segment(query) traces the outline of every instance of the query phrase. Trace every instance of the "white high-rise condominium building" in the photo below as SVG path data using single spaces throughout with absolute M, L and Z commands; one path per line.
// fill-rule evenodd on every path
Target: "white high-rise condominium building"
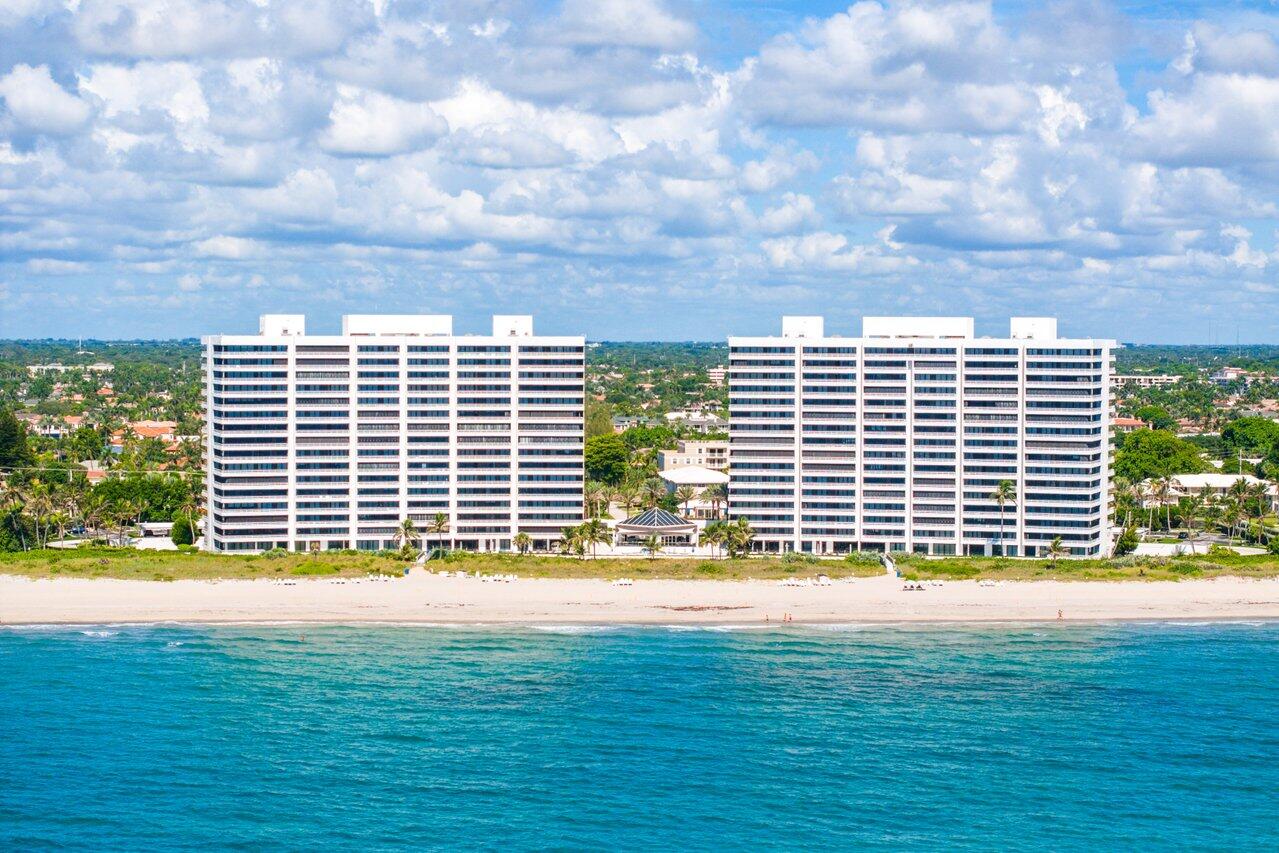
M 207 548 L 218 551 L 377 549 L 393 547 L 398 525 L 411 518 L 426 541 L 479 550 L 509 550 L 517 533 L 528 533 L 535 548 L 549 548 L 564 527 L 581 523 L 583 515 L 584 337 L 534 335 L 531 316 L 494 316 L 491 336 L 454 335 L 451 317 L 430 315 L 357 315 L 343 317 L 341 335 L 307 335 L 302 315 L 265 315 L 258 335 L 221 335 L 204 338 L 208 476 Z M 440 512 L 448 518 L 448 532 L 427 532 Z
M 1013 318 L 1007 338 L 975 338 L 972 318 L 865 318 L 861 337 L 827 336 L 821 317 L 785 317 L 781 337 L 730 337 L 730 514 L 751 520 L 758 549 L 834 553 L 857 549 L 943 554 L 1042 555 L 1056 537 L 1074 555 L 1099 555 L 1109 550 L 1109 419 L 1113 340 L 1059 339 L 1053 318 Z M 990 497 L 1006 480 L 1016 496 L 1002 506 Z

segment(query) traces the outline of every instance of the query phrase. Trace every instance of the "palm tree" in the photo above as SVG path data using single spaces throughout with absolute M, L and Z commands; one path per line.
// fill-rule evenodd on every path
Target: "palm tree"
M 590 548 L 592 558 L 596 558 L 596 544 L 610 544 L 613 539 L 612 531 L 601 519 L 595 518 L 584 522 L 578 529 L 578 534 L 583 543 Z
M 1148 515 L 1147 524 L 1148 531 L 1153 530 L 1153 520 L 1154 506 L 1152 486 L 1152 480 L 1146 480 L 1136 485 L 1134 489 L 1136 498 L 1139 503 L 1139 507 L 1146 510 Z
M 67 490 L 60 492 L 57 510 L 63 518 L 63 524 L 59 531 L 59 538 L 65 538 L 65 527 L 73 527 L 79 514 L 79 502 L 76 494 L 72 491 L 73 487 L 68 485 Z
M 1131 515 L 1132 503 L 1135 498 L 1135 491 L 1131 482 L 1123 477 L 1115 477 L 1112 482 L 1112 492 L 1116 515 L 1114 520 L 1118 526 L 1124 528 L 1128 526 Z M 1121 525 L 1118 513 L 1121 505 L 1125 508 L 1125 517 Z
M 1273 482 L 1263 482 L 1260 499 L 1261 508 L 1263 513 L 1263 525 L 1265 524 L 1264 518 L 1273 515 L 1275 510 L 1270 490 L 1275 487 Z M 1267 541 L 1269 541 L 1271 529 L 1267 528 Z
M 1232 483 L 1227 492 L 1228 500 L 1235 505 L 1236 512 L 1230 512 L 1237 526 L 1243 527 L 1248 517 L 1248 507 L 1249 487 L 1247 481 L 1241 476 Z M 1241 544 L 1244 540 L 1244 536 L 1241 530 Z
M 24 505 L 25 497 L 21 488 L 9 479 L 4 486 L 4 490 L 0 495 L 0 504 L 5 510 L 11 525 L 17 534 L 23 550 L 28 550 L 25 538 L 25 526 L 22 522 L 21 511 Z
M 664 549 L 660 538 L 654 534 L 650 534 L 646 539 L 642 546 L 644 551 L 649 555 L 649 559 L 653 559 Z
M 108 525 L 109 530 L 114 529 L 116 546 L 124 546 L 128 544 L 128 532 L 133 514 L 134 506 L 127 501 L 111 504 Z
M 449 532 L 450 528 L 450 520 L 447 514 L 443 512 L 437 512 L 427 526 L 427 532 L 438 539 L 445 533 Z M 436 547 L 439 547 L 438 540 Z M 450 541 L 450 551 L 451 549 L 451 539 Z
M 147 505 L 140 499 L 125 502 L 124 508 L 127 515 L 127 520 L 130 526 L 141 523 L 145 514 L 147 513 Z
M 601 483 L 590 481 L 585 484 L 584 491 L 584 496 L 590 515 L 597 517 L 604 513 L 602 508 L 607 506 L 609 496 L 608 487 Z
M 397 528 L 393 540 L 400 544 L 401 549 L 407 552 L 410 548 L 412 544 L 420 539 L 420 535 L 415 523 L 412 519 L 405 517 Z
M 36 478 L 31 485 L 26 503 L 26 507 L 33 519 L 35 531 L 37 547 L 42 548 L 46 545 L 48 536 L 47 523 L 55 508 L 49 489 Z
M 632 507 L 636 504 L 638 493 L 634 482 L 623 482 L 616 487 L 612 496 L 613 501 L 622 506 L 625 515 L 629 515 Z
M 1205 506 L 1202 515 L 1206 531 L 1210 529 L 1214 530 L 1223 523 L 1224 517 L 1224 512 L 1222 503 L 1218 501 L 1213 501 Z
M 656 463 L 656 454 L 653 448 L 639 448 L 632 453 L 629 462 L 630 467 L 634 470 L 645 476 L 655 474 L 657 470 Z
M 738 517 L 727 525 L 725 541 L 728 548 L 729 556 L 733 557 L 748 551 L 755 536 L 755 533 L 748 520 L 744 517 Z
M 993 492 L 989 495 L 989 499 L 997 503 L 999 507 L 999 552 L 1001 556 L 1006 554 L 1006 549 L 1004 545 L 1004 519 L 1005 505 L 1016 500 L 1015 484 L 1010 480 L 1001 480 Z
M 586 547 L 585 541 L 583 540 L 580 527 L 565 527 L 562 530 L 559 546 L 562 553 L 567 554 L 574 554 L 578 556 L 584 555 Z
M 689 514 L 688 504 L 698 495 L 697 489 L 691 485 L 685 484 L 680 486 L 675 490 L 674 496 L 678 504 L 682 504 L 684 508 L 684 514 L 687 518 Z
M 1245 509 L 1240 501 L 1234 498 L 1228 498 L 1223 506 L 1222 521 L 1227 525 L 1229 541 L 1233 543 L 1235 533 L 1241 521 L 1246 515 Z
M 701 494 L 701 499 L 710 503 L 712 508 L 712 514 L 715 518 L 719 518 L 719 511 L 720 505 L 726 501 L 726 492 L 722 484 L 712 484 L 703 490 Z
M 63 511 L 55 509 L 48 517 L 48 524 L 49 530 L 57 529 L 57 539 L 61 540 L 65 538 L 67 525 L 70 521 L 68 514 Z M 47 529 L 46 534 L 47 541 L 49 531 Z
M 1173 491 L 1173 482 L 1170 477 L 1164 476 L 1154 480 L 1151 485 L 1152 495 L 1156 502 L 1157 507 L 1165 508 L 1166 528 L 1171 531 L 1171 499 Z
M 713 520 L 706 525 L 699 536 L 699 544 L 711 546 L 714 549 L 723 544 L 726 540 L 728 524 L 720 520 Z
M 198 498 L 193 494 L 189 494 L 183 501 L 178 510 L 187 520 L 189 525 L 193 542 L 198 542 L 200 537 L 195 522 L 195 518 L 200 514 L 200 503 Z
M 1197 526 L 1202 517 L 1205 504 L 1204 498 L 1198 493 L 1193 493 L 1187 498 L 1182 499 L 1185 503 L 1183 517 L 1189 532 L 1189 539 L 1193 542 Z
M 1261 541 L 1263 536 L 1268 539 L 1264 521 L 1268 508 L 1268 488 L 1266 482 L 1257 482 L 1248 487 L 1248 505 L 1250 520 L 1255 519 L 1257 523 L 1257 541 Z
M 1053 566 L 1055 567 L 1057 559 L 1068 551 L 1063 544 L 1061 536 L 1057 536 L 1052 540 L 1047 549 L 1047 553 Z
M 102 526 L 105 522 L 105 515 L 106 509 L 100 496 L 90 496 L 83 509 L 83 517 L 87 535 L 91 529 L 96 534 L 100 534 Z
M 661 479 L 656 477 L 652 477 L 645 480 L 641 486 L 641 494 L 648 508 L 656 507 L 660 501 L 667 493 L 665 485 Z
M 530 549 L 532 544 L 532 540 L 529 534 L 523 531 L 519 531 L 513 538 L 513 543 L 521 555 L 527 554 Z

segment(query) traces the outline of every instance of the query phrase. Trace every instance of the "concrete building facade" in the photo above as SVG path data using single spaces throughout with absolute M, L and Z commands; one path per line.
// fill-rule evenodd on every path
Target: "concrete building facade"
M 411 518 L 425 541 L 476 550 L 511 550 L 516 534 L 527 533 L 536 549 L 551 548 L 563 528 L 583 521 L 584 337 L 534 335 L 531 316 L 494 316 L 491 335 L 455 335 L 450 315 L 345 315 L 340 335 L 307 335 L 302 315 L 265 315 L 257 335 L 217 335 L 203 339 L 207 428 L 208 548 L 218 551 L 378 549 L 393 547 L 400 522 Z M 427 532 L 440 512 L 448 520 L 447 532 Z
M 785 317 L 780 336 L 729 338 L 730 456 L 729 514 L 751 520 L 757 550 L 835 553 L 853 550 L 900 551 L 934 554 L 1041 555 L 1057 536 L 1072 555 L 1096 555 L 1109 551 L 1110 407 L 1113 340 L 1059 339 L 1054 318 L 1013 318 L 1007 338 L 977 338 L 972 318 L 865 318 L 861 337 L 828 336 L 821 317 Z M 1003 481 L 1011 481 L 1016 498 L 1001 506 L 990 497 Z

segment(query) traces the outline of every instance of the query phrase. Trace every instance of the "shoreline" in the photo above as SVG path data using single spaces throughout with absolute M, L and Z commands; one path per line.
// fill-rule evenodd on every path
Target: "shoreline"
M 604 620 L 547 622 L 535 621 L 347 620 L 202 619 L 172 620 L 0 622 L 0 630 L 19 630 L 95 628 L 110 629 L 161 627 L 203 627 L 214 628 L 247 627 L 283 628 L 296 627 L 323 628 L 434 628 L 496 630 L 519 628 L 569 633 L 574 629 L 610 630 L 614 629 L 747 630 L 786 630 L 794 628 L 909 628 L 1025 626 L 1085 627 L 1090 626 L 1175 624 L 1180 625 L 1246 625 L 1279 624 L 1279 616 L 1236 616 L 1136 617 L 1057 619 L 913 619 L 869 618 L 853 620 L 803 620 L 790 623 L 633 621 Z
M 0 625 L 15 627 L 39 625 L 148 625 L 165 624 L 241 625 L 528 626 L 674 626 L 775 627 L 856 623 L 871 625 L 1082 623 L 1165 621 L 1279 620 L 1279 579 L 1221 578 L 1172 582 L 1014 581 L 983 585 L 975 581 L 950 581 L 910 591 L 900 579 L 881 577 L 839 581 L 824 587 L 787 587 L 771 581 L 637 580 L 629 587 L 602 580 L 564 579 L 519 579 L 507 582 L 417 574 L 391 580 L 184 580 L 171 582 L 66 578 L 36 579 L 0 574 Z

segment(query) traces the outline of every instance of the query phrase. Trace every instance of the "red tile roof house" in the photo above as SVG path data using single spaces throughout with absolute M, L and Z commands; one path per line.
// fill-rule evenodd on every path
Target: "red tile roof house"
M 1119 432 L 1128 433 L 1140 429 L 1146 428 L 1148 424 L 1140 419 L 1128 417 L 1114 417 L 1111 422 L 1112 428 Z
M 146 420 L 128 423 L 127 427 L 139 438 L 156 438 L 166 442 L 171 442 L 177 439 L 175 432 L 177 424 L 173 421 L 161 421 Z

